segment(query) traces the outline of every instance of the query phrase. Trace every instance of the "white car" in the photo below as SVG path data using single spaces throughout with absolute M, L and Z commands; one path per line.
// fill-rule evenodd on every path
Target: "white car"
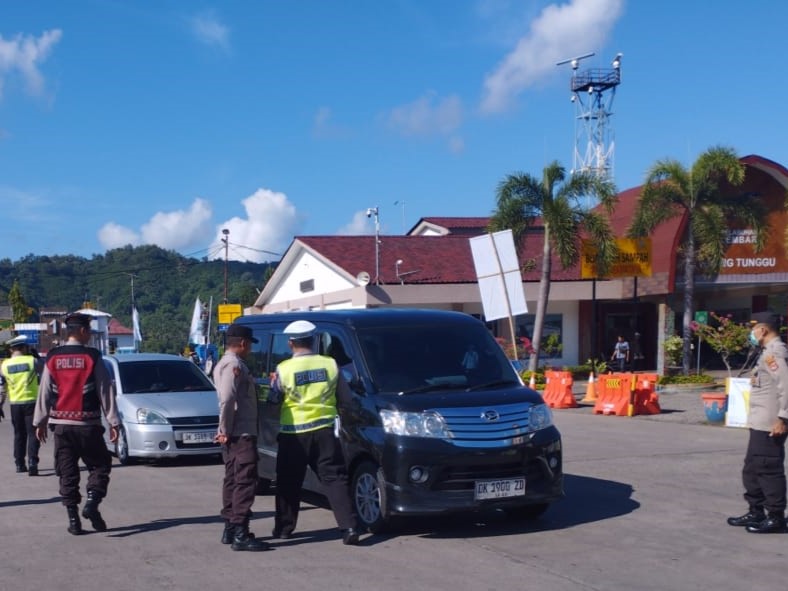
M 175 355 L 139 353 L 104 357 L 105 364 L 116 385 L 118 411 L 121 425 L 117 443 L 109 442 L 109 428 L 105 433 L 105 441 L 108 447 L 117 457 L 121 464 L 127 464 L 135 458 L 159 459 L 187 455 L 214 455 L 220 453 L 220 446 L 214 442 L 219 420 L 218 400 L 214 385 L 192 360 Z

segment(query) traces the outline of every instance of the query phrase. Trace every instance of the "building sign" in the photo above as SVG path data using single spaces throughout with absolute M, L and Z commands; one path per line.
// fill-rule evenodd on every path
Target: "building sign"
M 627 238 L 617 238 L 616 243 L 618 250 L 618 254 L 604 277 L 600 277 L 596 267 L 597 249 L 594 242 L 590 240 L 582 241 L 581 262 L 581 277 L 584 279 L 603 278 L 607 279 L 633 277 L 650 277 L 652 273 L 652 247 L 650 238 L 631 239 Z
M 728 231 L 728 247 L 722 260 L 719 275 L 746 274 L 759 274 L 781 272 L 788 272 L 788 258 L 786 258 L 784 241 L 786 228 L 786 216 L 784 212 L 774 212 L 768 216 L 769 227 L 768 236 L 764 248 L 756 252 L 756 237 L 753 229 L 734 229 Z
M 239 304 L 218 304 L 218 324 L 230 324 L 238 317 L 242 315 L 242 306 Z

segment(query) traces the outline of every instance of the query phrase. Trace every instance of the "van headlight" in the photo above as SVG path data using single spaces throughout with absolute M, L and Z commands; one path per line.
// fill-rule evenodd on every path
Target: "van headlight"
M 545 404 L 539 404 L 531 406 L 529 413 L 529 418 L 528 431 L 536 431 L 547 428 L 553 424 L 552 413 L 551 409 Z
M 437 413 L 431 411 L 425 412 L 404 412 L 385 409 L 381 409 L 380 413 L 385 433 L 403 436 L 434 438 L 448 438 L 452 437 L 442 417 Z
M 157 412 L 146 408 L 137 408 L 137 423 L 144 424 L 169 424 L 169 421 L 164 416 Z

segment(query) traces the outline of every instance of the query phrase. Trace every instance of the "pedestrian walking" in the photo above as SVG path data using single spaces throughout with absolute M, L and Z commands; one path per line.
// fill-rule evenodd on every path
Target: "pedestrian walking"
M 293 357 L 280 363 L 271 384 L 271 402 L 281 402 L 280 428 L 276 468 L 276 509 L 273 536 L 277 538 L 289 538 L 296 528 L 300 505 L 300 495 L 307 467 L 311 467 L 323 485 L 338 526 L 342 532 L 343 544 L 356 545 L 360 540 L 348 486 L 347 468 L 335 424 L 337 417 L 337 400 L 348 401 L 351 395 L 348 384 L 332 357 L 315 354 L 313 348 L 316 326 L 309 321 L 301 320 L 291 323 L 284 329 Z
M 232 549 L 238 551 L 261 551 L 270 549 L 269 545 L 255 536 L 249 529 L 252 505 L 254 501 L 258 475 L 257 434 L 257 407 L 256 384 L 244 360 L 251 350 L 252 344 L 258 342 L 250 328 L 234 324 L 226 330 L 225 353 L 216 365 L 213 372 L 219 403 L 219 423 L 216 441 L 221 444 L 225 470 L 223 482 L 221 515 L 224 520 L 224 529 L 221 539 L 222 544 L 230 544 Z
M 19 335 L 6 342 L 11 352 L 11 356 L 3 361 L 0 367 L 0 408 L 8 398 L 12 424 L 14 432 L 14 441 L 13 450 L 17 473 L 26 473 L 30 476 L 38 476 L 39 451 L 40 443 L 36 437 L 33 421 L 36 399 L 38 394 L 39 378 L 43 368 L 43 360 L 31 353 L 26 335 Z
M 743 526 L 751 533 L 783 533 L 787 532 L 785 519 L 786 501 L 785 445 L 788 436 L 788 349 L 776 330 L 776 316 L 769 313 L 752 314 L 755 325 L 751 328 L 750 341 L 762 349 L 751 375 L 751 384 L 749 418 L 749 439 L 742 472 L 742 480 L 745 491 L 744 498 L 749 507 L 748 512 L 741 516 L 728 518 L 728 525 Z
M 65 318 L 67 342 L 49 352 L 44 363 L 33 420 L 38 441 L 46 443 L 48 428 L 53 432 L 54 438 L 56 472 L 59 476 L 59 492 L 68 514 L 68 532 L 76 536 L 83 533 L 78 507 L 81 501 L 79 459 L 88 467 L 87 498 L 81 516 L 88 519 L 95 531 L 105 531 L 107 527 L 98 507 L 107 494 L 110 476 L 112 460 L 103 437 L 105 431 L 101 421 L 102 413 L 110 426 L 110 442 L 118 441 L 119 420 L 117 415 L 114 384 L 104 364 L 100 350 L 87 346 L 91 336 L 91 316 L 75 312 Z
M 624 372 L 626 368 L 626 364 L 629 362 L 630 354 L 630 346 L 623 335 L 619 335 L 614 346 L 613 354 L 611 356 L 611 360 L 615 361 L 619 372 Z

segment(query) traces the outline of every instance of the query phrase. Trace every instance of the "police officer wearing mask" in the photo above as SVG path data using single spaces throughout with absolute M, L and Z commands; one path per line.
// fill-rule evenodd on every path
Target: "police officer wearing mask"
M 786 503 L 785 444 L 788 433 L 788 349 L 776 331 L 777 319 L 772 313 L 760 313 L 751 315 L 754 322 L 750 335 L 750 342 L 762 348 L 756 366 L 752 369 L 749 420 L 749 440 L 742 472 L 742 479 L 745 491 L 744 498 L 749 505 L 749 511 L 742 516 L 728 518 L 728 525 L 743 526 L 751 533 L 786 533 L 785 515 Z
M 296 526 L 299 512 L 300 494 L 307 466 L 311 467 L 321 481 L 338 525 L 343 534 L 342 540 L 345 545 L 356 545 L 360 541 L 348 486 L 347 470 L 340 442 L 336 436 L 334 428 L 337 415 L 337 399 L 344 401 L 351 399 L 349 387 L 333 358 L 315 354 L 313 348 L 316 326 L 309 321 L 299 320 L 289 324 L 283 331 L 288 337 L 288 343 L 293 355 L 278 365 L 271 387 L 269 402 L 281 401 L 280 430 L 278 438 L 275 527 L 272 535 L 276 538 L 290 538 Z

